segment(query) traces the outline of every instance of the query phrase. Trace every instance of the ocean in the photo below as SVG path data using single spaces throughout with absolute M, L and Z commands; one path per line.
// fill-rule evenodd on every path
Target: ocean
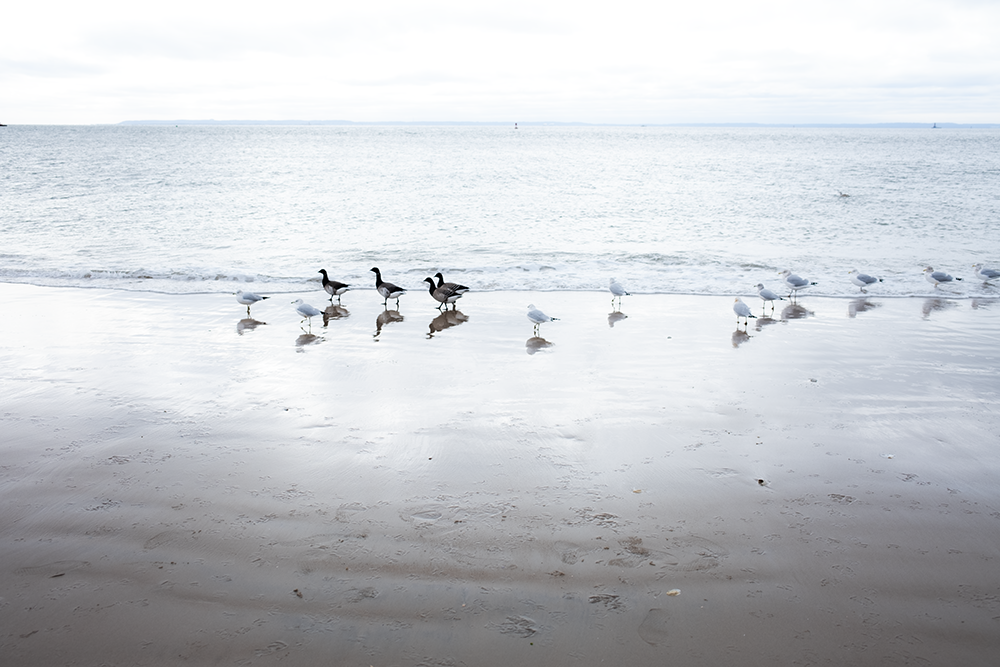
M 941 295 L 959 298 L 1000 294 L 997 288 L 973 277 L 974 262 L 1000 269 L 1000 129 L 943 129 L 524 126 L 153 126 L 13 126 L 0 129 L 0 282 L 176 293 L 236 292 L 291 293 L 320 289 L 318 269 L 358 289 L 374 289 L 373 265 L 381 269 L 385 279 L 410 289 L 423 290 L 423 278 L 437 272 L 479 291 L 605 290 L 611 276 L 635 294 L 753 295 L 757 282 L 781 291 L 779 272 L 786 268 L 816 283 L 809 294 L 848 297 L 859 293 L 847 274 L 852 268 L 883 278 L 869 293 L 889 297 Z M 923 279 L 928 264 L 965 280 L 936 288 Z

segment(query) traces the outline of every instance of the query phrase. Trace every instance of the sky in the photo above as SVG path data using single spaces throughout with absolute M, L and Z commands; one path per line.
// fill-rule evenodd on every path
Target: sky
M 726 123 L 857 123 L 912 122 L 1000 123 L 1000 0 L 700 0 L 696 2 L 616 0 L 607 2 L 534 0 L 325 2 L 176 0 L 156 4 L 106 0 L 37 0 L 6 4 L 0 24 L 0 124 L 107 124 L 130 120 L 349 120 L 359 122 L 569 122 L 623 124 Z

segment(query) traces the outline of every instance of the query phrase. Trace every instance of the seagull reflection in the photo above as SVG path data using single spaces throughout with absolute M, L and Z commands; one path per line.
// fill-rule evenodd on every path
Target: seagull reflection
M 615 324 L 625 319 L 627 319 L 627 315 L 619 311 L 615 311 L 608 314 L 608 321 L 609 327 L 613 328 Z
M 260 321 L 250 318 L 244 318 L 239 321 L 236 326 L 237 334 L 242 335 L 246 331 L 251 331 L 260 325 L 266 325 L 266 322 Z
M 737 328 L 732 335 L 732 344 L 734 348 L 737 348 L 744 343 L 750 340 L 752 337 L 744 330 Z
M 952 308 L 957 305 L 954 301 L 945 299 L 935 298 L 927 298 L 922 307 L 922 312 L 925 319 L 929 317 L 932 312 L 939 311 L 943 311 Z
M 527 354 L 533 355 L 539 351 L 552 347 L 555 344 L 537 336 L 533 336 L 527 340 L 525 345 Z
M 858 313 L 863 313 L 877 308 L 881 306 L 881 304 L 867 300 L 866 298 L 859 298 L 851 301 L 848 305 L 848 312 L 849 318 L 855 318 Z
M 808 310 L 804 307 L 796 303 L 792 303 L 784 308 L 780 316 L 781 320 L 805 319 L 810 316 L 814 316 L 814 312 Z
M 448 328 L 456 326 L 468 321 L 469 317 L 456 309 L 451 310 L 445 310 L 433 319 L 429 326 L 428 338 L 432 338 L 436 334 Z
M 758 318 L 755 322 L 755 330 L 759 332 L 766 326 L 779 323 L 779 321 L 769 316 L 765 316 Z
M 382 328 L 393 322 L 400 322 L 404 321 L 404 316 L 401 315 L 398 310 L 389 310 L 387 309 L 378 315 L 376 322 L 376 332 L 373 337 L 377 338 L 380 335 Z
M 319 336 L 309 333 L 304 333 L 296 338 L 295 344 L 297 348 L 297 352 L 301 352 L 305 350 L 301 349 L 305 346 L 321 342 L 323 339 Z
M 994 306 L 998 300 L 993 298 L 987 299 L 973 298 L 971 301 L 971 305 L 972 309 L 977 310 L 981 308 L 985 308 Z
M 348 317 L 350 313 L 347 309 L 339 305 L 334 304 L 327 307 L 322 313 L 323 321 L 323 326 L 327 327 L 330 321 L 333 320 L 344 319 Z

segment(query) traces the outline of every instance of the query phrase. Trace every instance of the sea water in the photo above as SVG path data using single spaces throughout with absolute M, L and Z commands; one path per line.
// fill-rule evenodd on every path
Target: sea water
M 256 291 L 267 293 L 319 290 L 319 268 L 360 289 L 375 287 L 371 268 L 378 265 L 385 279 L 411 289 L 423 289 L 422 279 L 437 272 L 477 290 L 604 290 L 613 276 L 634 293 L 747 295 L 758 282 L 781 291 L 779 272 L 786 268 L 817 284 L 809 293 L 836 297 L 858 294 L 847 273 L 853 268 L 884 279 L 868 291 L 881 296 L 943 295 L 965 297 L 999 294 L 972 275 L 973 262 L 1000 269 L 1000 131 L 988 129 L 720 128 L 549 126 L 145 126 L 13 126 L 0 129 L 0 281 L 174 293 Z M 925 281 L 922 270 L 929 265 L 965 279 L 937 289 Z

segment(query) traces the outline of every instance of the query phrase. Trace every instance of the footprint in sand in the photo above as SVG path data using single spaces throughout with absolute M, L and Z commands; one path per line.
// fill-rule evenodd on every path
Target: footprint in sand
M 564 542 L 557 542 L 555 545 L 555 549 L 561 560 L 564 564 L 571 565 L 577 563 L 579 560 L 579 547 L 575 544 Z
M 668 554 L 676 561 L 668 564 L 676 569 L 684 571 L 700 571 L 715 568 L 721 563 L 722 559 L 729 555 L 723 547 L 713 541 L 694 535 L 669 539 L 667 544 Z
M 186 541 L 191 541 L 196 540 L 198 531 L 176 531 L 168 530 L 157 534 L 144 542 L 143 547 L 144 550 L 152 550 L 173 542 Z
M 538 632 L 538 627 L 533 619 L 523 616 L 508 616 L 503 623 L 498 626 L 493 626 L 502 634 L 522 638 L 527 638 L 532 636 Z
M 346 598 L 349 603 L 357 603 L 367 599 L 373 599 L 378 597 L 379 593 L 374 587 L 366 587 L 361 589 L 350 589 L 347 593 Z
M 668 638 L 669 614 L 666 610 L 658 608 L 650 609 L 643 621 L 638 628 L 638 633 L 641 639 L 651 645 L 656 646 L 666 643 Z

